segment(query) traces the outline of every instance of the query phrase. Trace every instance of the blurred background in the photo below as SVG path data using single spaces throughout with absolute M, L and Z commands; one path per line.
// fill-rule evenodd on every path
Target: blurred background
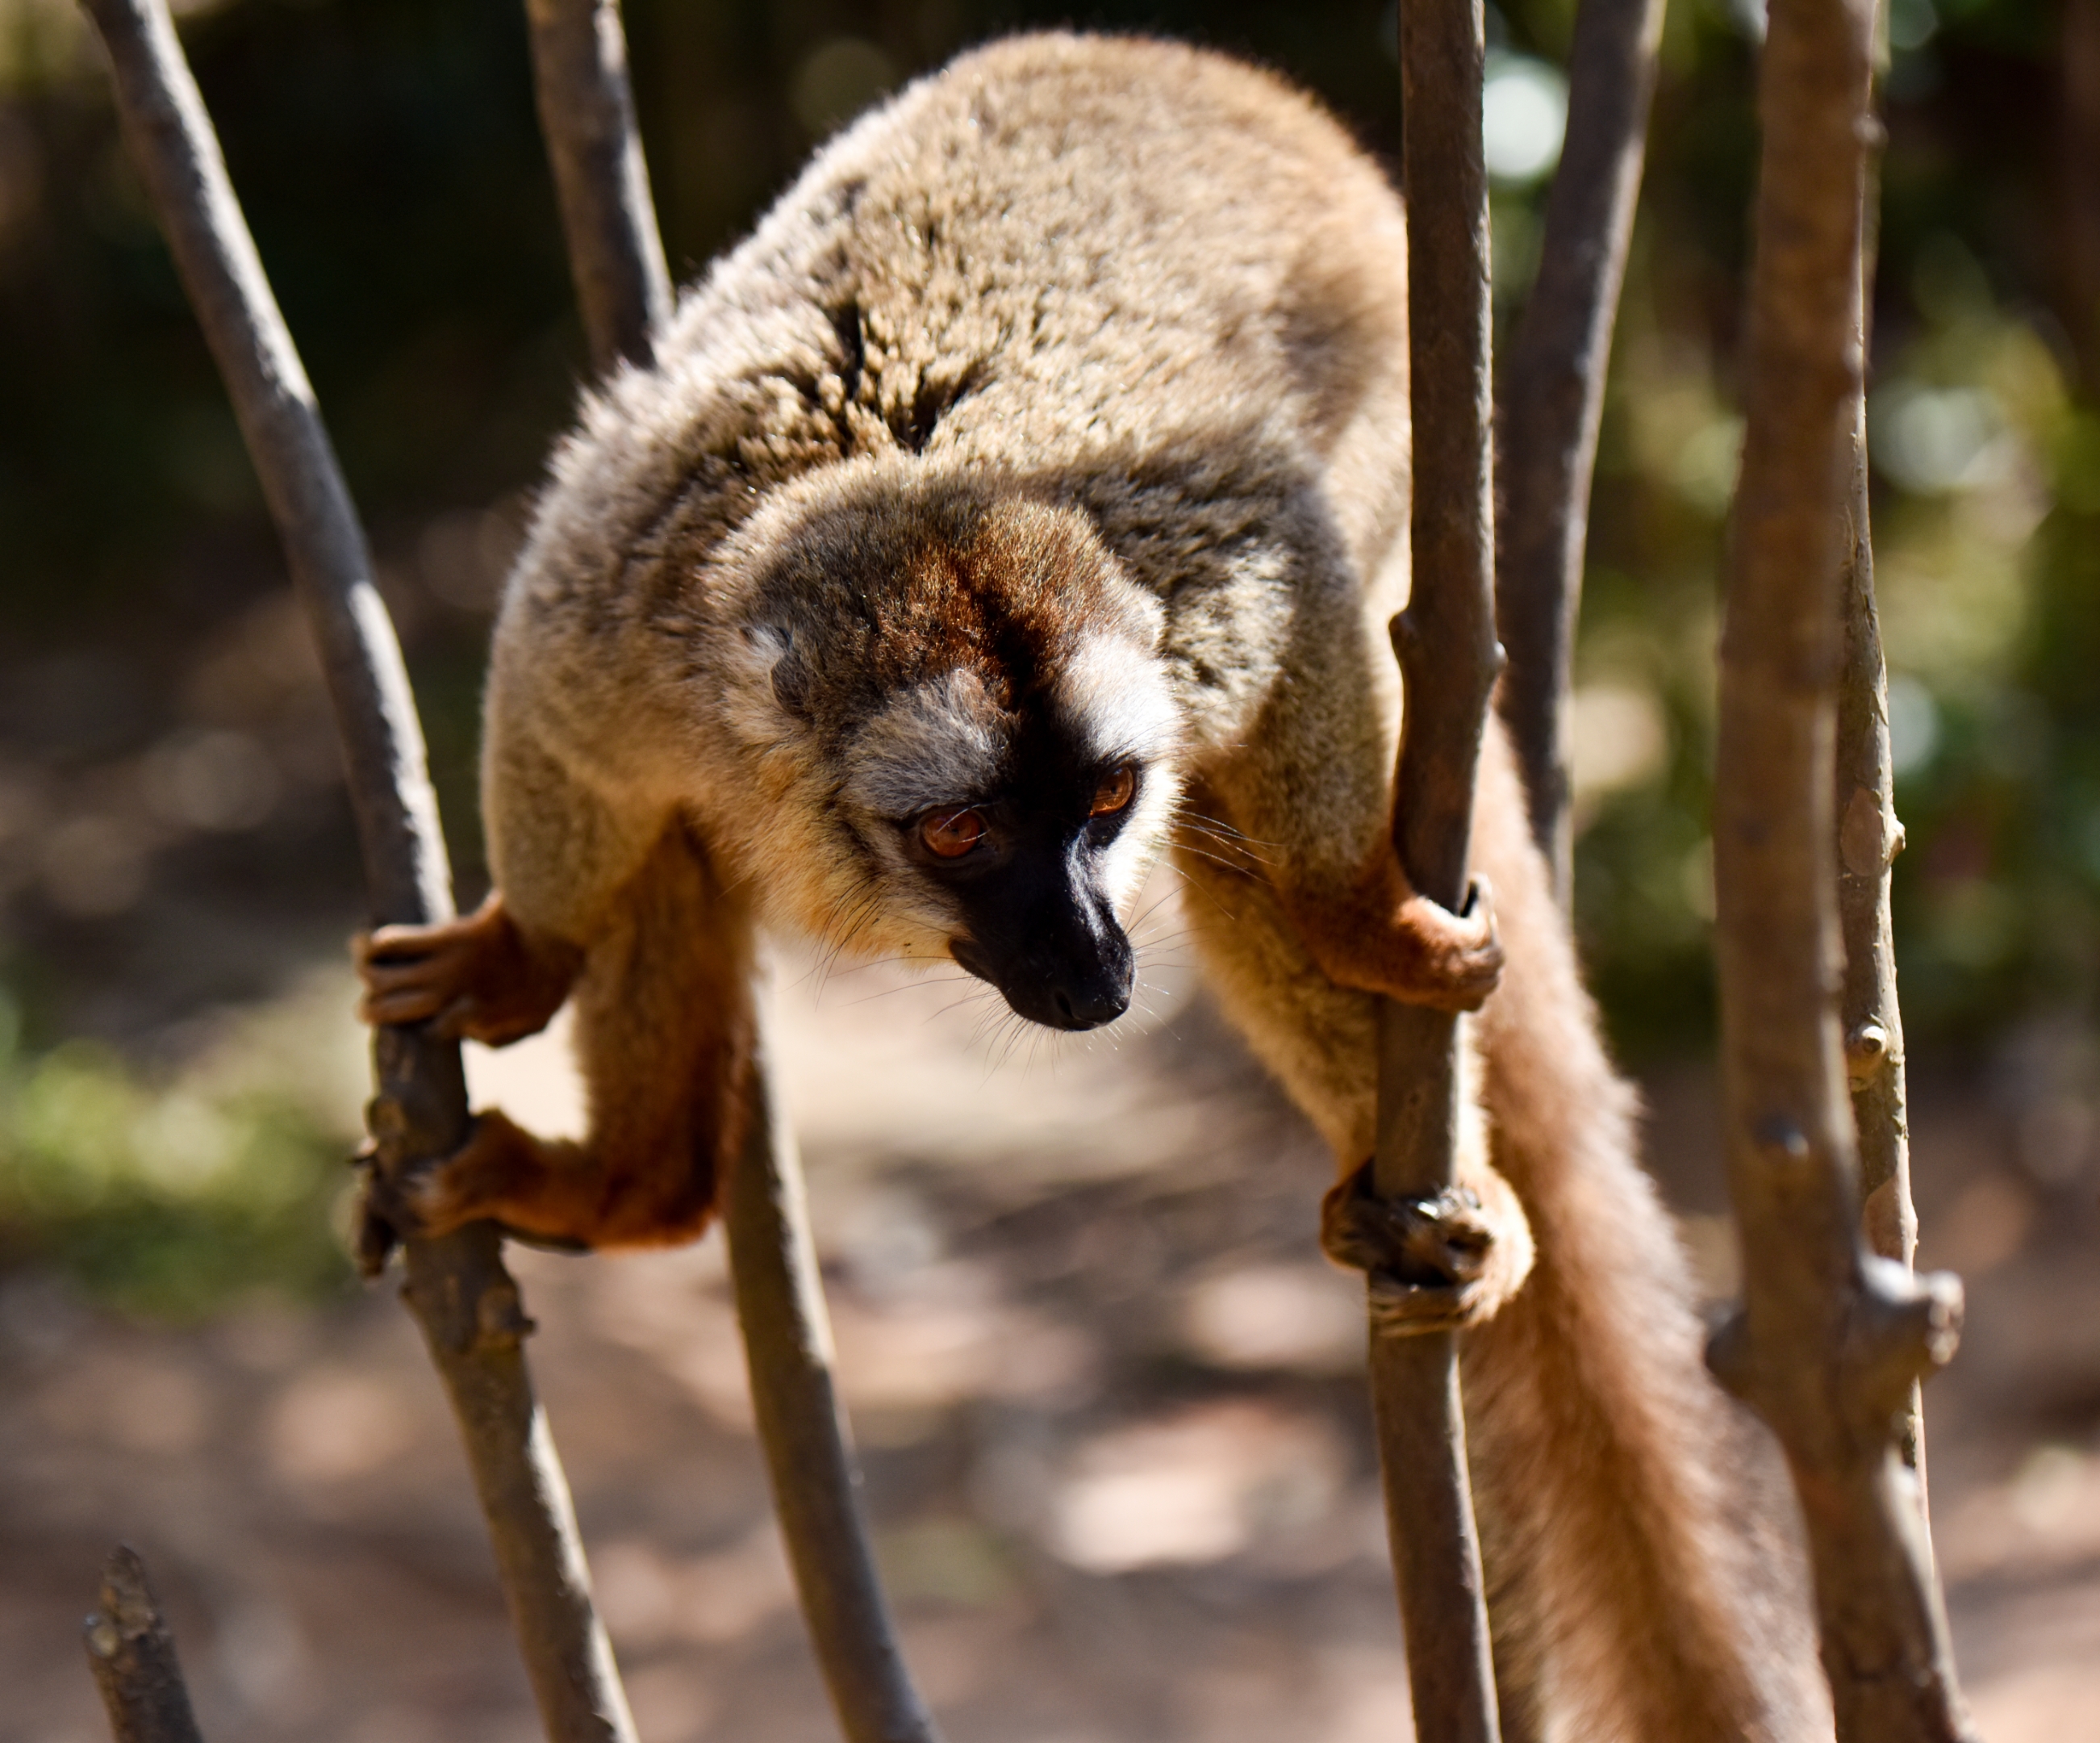
M 77 1743 L 103 1734 L 73 1636 L 108 1544 L 128 1536 L 160 1574 L 213 1739 L 524 1739 L 534 1731 L 450 1430 L 404 1315 L 349 1276 L 340 1230 L 364 1070 L 342 943 L 360 920 L 357 863 L 325 704 L 235 425 L 115 130 L 99 58 L 68 0 L 0 0 L 0 1740 Z M 1325 1158 L 1206 1009 L 1161 919 L 1149 964 L 1155 1020 L 1112 1043 L 992 1058 L 958 989 L 783 973 L 790 1070 L 874 1511 L 915 1661 L 959 1741 L 1404 1736 L 1405 1702 L 1359 1392 L 1356 1298 L 1312 1247 Z M 2089 1735 L 2100 1697 L 2100 0 L 1891 0 L 1870 414 L 1876 543 L 1906 853 L 1895 885 L 1926 1258 L 1968 1278 L 1972 1325 L 1957 1366 L 1929 1393 L 1935 1516 L 1965 1672 L 1993 1739 Z M 239 190 L 364 511 L 417 683 L 465 902 L 485 887 L 473 799 L 476 699 L 488 615 L 548 442 L 569 417 L 585 369 L 514 0 L 195 0 L 177 11 Z M 1713 1111 L 1709 814 L 1718 560 L 1740 438 L 1738 363 L 1759 0 L 1675 0 L 1596 479 L 1577 708 L 1579 930 L 1617 1050 L 1649 1093 L 1652 1155 L 1714 1296 L 1733 1268 Z M 683 1255 L 593 1262 L 523 1256 L 541 1373 L 647 1743 L 830 1734 L 766 1514 L 714 1241 Z M 1378 2 L 1037 7 L 945 0 L 629 0 L 629 50 L 669 257 L 686 277 L 747 229 L 814 143 L 880 95 L 987 34 L 1047 22 L 1162 31 L 1260 59 L 1317 91 L 1388 165 L 1397 147 L 1396 11 Z M 1560 135 L 1572 0 L 1491 6 L 1488 123 L 1498 309 L 1521 309 Z M 484 1094 L 553 1129 L 577 1117 L 558 1042 L 475 1063 Z

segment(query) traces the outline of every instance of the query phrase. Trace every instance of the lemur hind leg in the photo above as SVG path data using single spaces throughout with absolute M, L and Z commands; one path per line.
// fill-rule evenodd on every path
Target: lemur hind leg
M 1493 881 L 1507 966 L 1474 1026 L 1485 1123 L 1461 1151 L 1458 1180 L 1476 1191 L 1494 1246 L 1520 1249 L 1529 1269 L 1480 1291 L 1461 1340 L 1466 1404 L 1501 1687 L 1512 1734 L 1584 1743 L 1795 1743 L 1829 1735 L 1798 1551 L 1740 1487 L 1760 1457 L 1755 1429 L 1705 1375 L 1692 1289 L 1670 1221 L 1635 1154 L 1633 1097 L 1606 1059 L 1567 931 L 1529 835 L 1516 779 L 1498 726 L 1490 730 L 1476 811 L 1473 863 Z M 1208 835 L 1186 842 L 1176 861 L 1191 881 L 1185 914 L 1226 1011 L 1352 1171 L 1371 1146 L 1375 1104 L 1374 1000 L 1330 980 L 1298 936 L 1259 854 Z M 1361 1198 L 1348 1174 L 1326 1203 L 1327 1244 L 1346 1260 L 1365 1220 L 1335 1227 L 1340 1198 Z M 1405 1216 L 1379 1241 L 1395 1271 L 1420 1233 Z M 1217 795 L 1195 791 L 1190 805 L 1240 827 Z
M 581 1142 L 540 1138 L 493 1109 L 480 1113 L 462 1149 L 407 1180 L 375 1185 L 377 1212 L 405 1231 L 434 1235 L 485 1218 L 529 1238 L 582 1247 L 676 1244 L 704 1229 L 742 1128 L 742 1097 L 753 1038 L 748 916 L 720 889 L 697 842 L 674 824 L 611 904 L 602 931 L 575 955 L 575 1044 L 589 1101 L 589 1132 Z M 546 995 L 549 947 L 502 939 L 501 930 L 518 931 L 496 902 L 460 928 L 479 928 L 470 938 L 441 937 L 421 960 L 433 964 L 422 986 L 399 971 L 423 935 L 420 929 L 388 929 L 361 955 L 372 1009 L 381 1013 L 420 1000 L 460 1034 L 478 1034 L 488 1013 L 504 1030 Z

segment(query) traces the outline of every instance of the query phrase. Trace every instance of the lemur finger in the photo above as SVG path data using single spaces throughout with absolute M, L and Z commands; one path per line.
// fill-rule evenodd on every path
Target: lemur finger
M 367 960 L 358 965 L 360 977 L 368 990 L 378 994 L 421 986 L 436 986 L 457 978 L 449 955 L 439 954 L 410 959 Z
M 1388 1336 L 1466 1330 L 1490 1317 L 1491 1297 L 1477 1282 L 1454 1285 L 1418 1285 L 1374 1275 L 1369 1280 L 1368 1313 L 1377 1331 Z
M 353 936 L 351 947 L 354 960 L 360 965 L 420 959 L 448 943 L 448 928 L 399 924 L 389 924 Z
M 368 991 L 360 1001 L 356 1010 L 360 1020 L 372 1026 L 399 1026 L 426 1022 L 460 1002 L 447 1003 L 447 990 L 425 985 L 413 985 L 388 991 Z

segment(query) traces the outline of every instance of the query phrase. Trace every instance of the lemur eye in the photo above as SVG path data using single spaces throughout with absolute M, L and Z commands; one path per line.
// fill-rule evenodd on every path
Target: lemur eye
M 1089 815 L 1095 818 L 1121 812 L 1130 802 L 1136 789 L 1136 775 L 1132 768 L 1126 764 L 1102 777 L 1091 801 Z
M 942 858 L 955 858 L 971 851 L 983 837 L 986 830 L 982 815 L 975 810 L 965 809 L 929 814 L 919 825 L 921 840 L 930 851 Z

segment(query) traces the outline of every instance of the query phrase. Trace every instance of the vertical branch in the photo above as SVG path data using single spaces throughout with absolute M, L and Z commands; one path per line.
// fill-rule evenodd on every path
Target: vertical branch
M 1546 205 L 1540 268 L 1505 362 L 1499 419 L 1498 618 L 1510 662 L 1499 699 L 1524 778 L 1533 837 L 1546 858 L 1564 907 L 1572 891 L 1571 759 L 1567 713 L 1582 587 L 1590 495 L 1611 345 L 1641 179 L 1665 0 L 1582 0 L 1573 29 L 1566 143 Z
M 1839 1015 L 1859 1159 L 1862 1233 L 1871 1252 L 1908 1268 L 1913 1263 L 1918 1229 L 1910 1185 L 1905 1058 L 1896 981 L 1890 900 L 1890 869 L 1905 841 L 1895 810 L 1886 671 L 1876 607 L 1868 509 L 1864 395 L 1854 396 L 1846 438 L 1847 483 L 1840 586 L 1844 654 L 1837 699 L 1838 902 L 1845 965 Z M 1914 1388 L 1903 1419 L 1899 1450 L 1925 1490 L 1921 1396 Z
M 933 1743 L 938 1736 L 905 1666 L 870 1548 L 858 1496 L 860 1481 L 832 1378 L 829 1330 L 794 1140 L 778 1101 L 764 1039 L 765 987 L 757 994 L 761 1034 L 746 1086 L 750 1123 L 725 1196 L 726 1231 L 759 1434 L 806 1625 L 842 1727 L 852 1743 Z M 541 117 L 564 214 L 566 232 L 593 364 L 604 371 L 621 358 L 645 364 L 673 301 L 626 78 L 616 0 L 529 0 Z
M 86 1617 L 82 1633 L 90 1668 L 108 1714 L 115 1743 L 201 1743 L 173 1641 L 136 1551 L 120 1546 L 106 1563 L 97 1611 Z
M 121 121 L 236 411 L 322 655 L 342 742 L 376 920 L 427 924 L 452 916 L 450 878 L 408 682 L 390 622 L 373 583 L 368 550 L 304 371 L 273 298 L 163 0 L 82 0 L 109 53 Z M 492 1227 L 480 1224 L 439 1240 L 408 1243 L 405 1295 L 454 1406 L 489 1528 L 502 1584 L 549 1737 L 557 1743 L 625 1743 L 633 1734 L 605 1635 L 594 1614 L 565 1483 L 525 1368 L 519 1340 L 528 1326 Z M 417 1028 L 382 1030 L 374 1040 L 378 1092 L 372 1112 L 377 1167 L 389 1176 L 457 1149 L 469 1127 L 459 1048 Z M 383 1247 L 367 1247 L 368 1264 L 384 1260 Z
M 1841 941 L 1831 862 L 1838 691 L 1843 660 L 1839 588 L 1846 438 L 1858 415 L 1863 199 L 1869 146 L 1870 0 L 1774 0 L 1760 80 L 1763 143 L 1750 289 L 1745 447 L 1728 558 L 1714 833 L 1725 1101 L 1730 1176 L 1744 1246 L 1745 1304 L 1716 1338 L 1710 1357 L 1723 1379 L 1767 1419 L 1786 1453 L 1804 1511 L 1824 1649 L 1842 1743 L 1948 1743 L 1974 1736 L 1957 1690 L 1917 1485 L 1896 1454 L 1897 1424 L 1919 1379 L 1951 1355 L 1961 1315 L 1959 1282 L 1944 1275 L 1921 1279 L 1862 1249 L 1858 1235 L 1859 1177 L 1838 1018 Z M 1868 819 L 1881 842 L 1886 812 Z
M 1493 633 L 1491 328 L 1487 190 L 1480 146 L 1485 13 L 1480 0 L 1416 0 L 1402 7 L 1403 167 L 1409 230 L 1410 373 L 1413 407 L 1413 593 L 1393 631 L 1405 679 L 1405 726 L 1396 786 L 1395 847 L 1417 889 L 1455 911 L 1464 905 L 1476 770 L 1499 655 Z M 1471 1506 L 1454 1338 L 1449 1331 L 1372 1338 L 1371 1383 L 1417 1729 L 1427 1743 L 1493 1743 L 1498 1729 L 1478 1542 Z M 1458 1019 L 1423 1007 L 1381 1001 L 1375 1188 L 1382 1197 L 1432 1198 L 1450 1189 L 1459 1116 Z
M 603 373 L 620 358 L 646 364 L 654 334 L 669 317 L 672 293 L 628 79 L 626 45 L 617 0 L 526 0 L 538 109 L 549 152 L 578 301 L 595 368 Z
M 761 1013 L 761 1039 L 754 1056 L 748 1127 L 725 1207 L 733 1277 L 757 1426 L 804 1613 L 842 1728 L 851 1743 L 935 1743 L 938 1735 L 905 1668 L 873 1562 L 858 1498 L 858 1480 L 832 1380 L 831 1338 L 794 1142 L 770 1088 Z

